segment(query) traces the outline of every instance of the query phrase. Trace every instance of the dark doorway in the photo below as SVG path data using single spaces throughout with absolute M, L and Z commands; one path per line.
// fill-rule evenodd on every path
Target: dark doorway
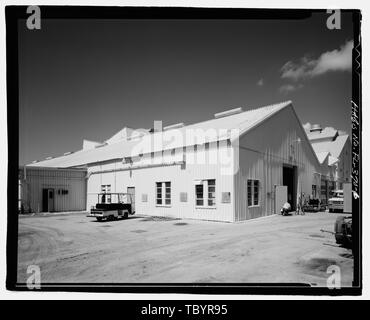
M 288 187 L 287 188 L 287 194 L 288 192 L 287 199 L 288 202 L 291 206 L 292 210 L 296 210 L 296 179 L 297 177 L 296 172 L 297 167 L 295 166 L 284 165 L 283 168 L 283 185 Z
M 42 198 L 42 212 L 48 212 L 48 189 L 43 189 Z
M 52 212 L 54 209 L 54 189 L 50 189 L 44 188 L 42 192 L 42 212 Z

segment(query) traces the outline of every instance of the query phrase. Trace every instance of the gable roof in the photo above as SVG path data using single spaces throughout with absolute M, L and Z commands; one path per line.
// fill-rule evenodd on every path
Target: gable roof
M 149 133 L 138 139 L 130 140 L 121 140 L 95 148 L 87 150 L 80 150 L 74 153 L 35 163 L 31 166 L 58 167 L 72 167 L 83 166 L 88 164 L 124 158 L 144 153 L 157 152 L 163 150 L 168 150 L 193 145 L 193 141 L 178 139 L 174 141 L 170 141 L 167 145 L 157 146 L 151 143 L 147 144 L 143 144 L 141 151 L 135 151 L 139 143 L 146 139 L 154 139 L 162 134 L 169 136 L 180 133 L 184 138 L 186 135 L 186 130 L 195 130 L 199 129 L 205 131 L 209 129 L 217 131 L 217 136 L 208 137 L 202 142 L 212 142 L 230 139 L 230 131 L 234 129 L 238 129 L 238 135 L 244 134 L 256 126 L 286 107 L 292 105 L 292 101 L 287 101 L 281 103 L 270 105 L 223 117 L 209 120 L 193 124 L 180 128 L 149 134 Z
M 347 135 L 342 135 L 335 137 L 337 138 L 333 141 L 317 141 L 319 142 L 312 141 L 312 144 L 313 148 L 317 154 L 323 152 L 329 152 L 331 156 L 336 157 L 334 158 L 339 158 L 340 155 L 346 143 L 349 139 L 349 135 L 345 134 Z
M 320 164 L 324 163 L 324 162 L 327 158 L 329 156 L 329 152 L 319 152 L 318 154 L 317 152 L 317 157 L 320 163 Z

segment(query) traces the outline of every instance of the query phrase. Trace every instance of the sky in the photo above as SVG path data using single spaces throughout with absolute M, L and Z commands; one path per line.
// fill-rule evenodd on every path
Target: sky
M 352 15 L 341 12 L 341 29 L 329 30 L 326 24 L 329 14 L 315 13 L 310 18 L 299 20 L 56 20 L 42 19 L 41 30 L 27 30 L 25 21 L 19 20 L 19 165 L 81 149 L 83 139 L 104 141 L 126 126 L 133 128 L 153 128 L 153 120 L 162 120 L 164 126 L 180 122 L 190 124 L 212 118 L 215 113 L 234 108 L 241 107 L 246 110 L 291 99 L 301 122 L 333 127 L 350 133 L 350 120 L 352 89 L 351 52 L 353 38 Z

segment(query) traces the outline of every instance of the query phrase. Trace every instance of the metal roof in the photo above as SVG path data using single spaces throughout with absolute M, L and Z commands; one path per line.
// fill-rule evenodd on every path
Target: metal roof
M 332 165 L 338 162 L 339 160 L 338 158 L 331 156 L 329 156 L 328 164 L 331 166 Z
M 180 139 L 173 140 L 165 145 L 160 146 L 145 142 L 156 138 L 160 138 L 161 134 L 171 137 L 180 133 L 184 138 L 186 135 L 186 130 L 195 130 L 199 129 L 205 131 L 209 129 L 217 131 L 217 136 L 206 137 L 203 143 L 208 142 L 219 141 L 232 138 L 229 132 L 235 128 L 240 136 L 286 107 L 292 105 L 292 101 L 287 101 L 281 103 L 270 105 L 223 117 L 209 120 L 162 132 L 149 133 L 140 138 L 126 141 L 122 140 L 96 148 L 87 150 L 80 150 L 68 155 L 53 158 L 53 159 L 32 163 L 32 166 L 55 167 L 71 167 L 82 166 L 87 164 L 107 161 L 146 153 L 155 152 L 193 145 L 192 141 Z M 197 144 L 200 144 L 198 139 Z
M 314 131 L 312 132 L 308 131 L 307 134 L 308 137 L 311 142 L 313 142 L 316 140 L 334 140 L 335 138 L 338 134 L 338 130 L 335 129 L 331 127 L 327 127 L 320 131 Z
M 329 155 L 329 152 L 319 152 L 318 154 L 317 152 L 317 157 L 321 165 L 322 164 L 323 164 L 326 159 Z
M 349 135 L 345 134 L 347 135 L 342 135 L 335 137 L 337 138 L 333 141 L 316 141 L 318 142 L 313 141 L 311 142 L 316 154 L 318 154 L 322 152 L 329 152 L 331 156 L 336 157 L 334 158 L 339 158 L 340 155 L 344 147 L 344 146 L 349 138 Z

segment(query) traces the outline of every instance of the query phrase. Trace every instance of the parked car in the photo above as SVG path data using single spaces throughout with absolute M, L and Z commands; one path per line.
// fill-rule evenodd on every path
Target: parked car
M 333 192 L 333 195 L 330 199 L 329 197 L 328 204 L 329 212 L 342 211 L 343 213 L 343 209 L 344 199 L 343 190 L 337 190 Z

